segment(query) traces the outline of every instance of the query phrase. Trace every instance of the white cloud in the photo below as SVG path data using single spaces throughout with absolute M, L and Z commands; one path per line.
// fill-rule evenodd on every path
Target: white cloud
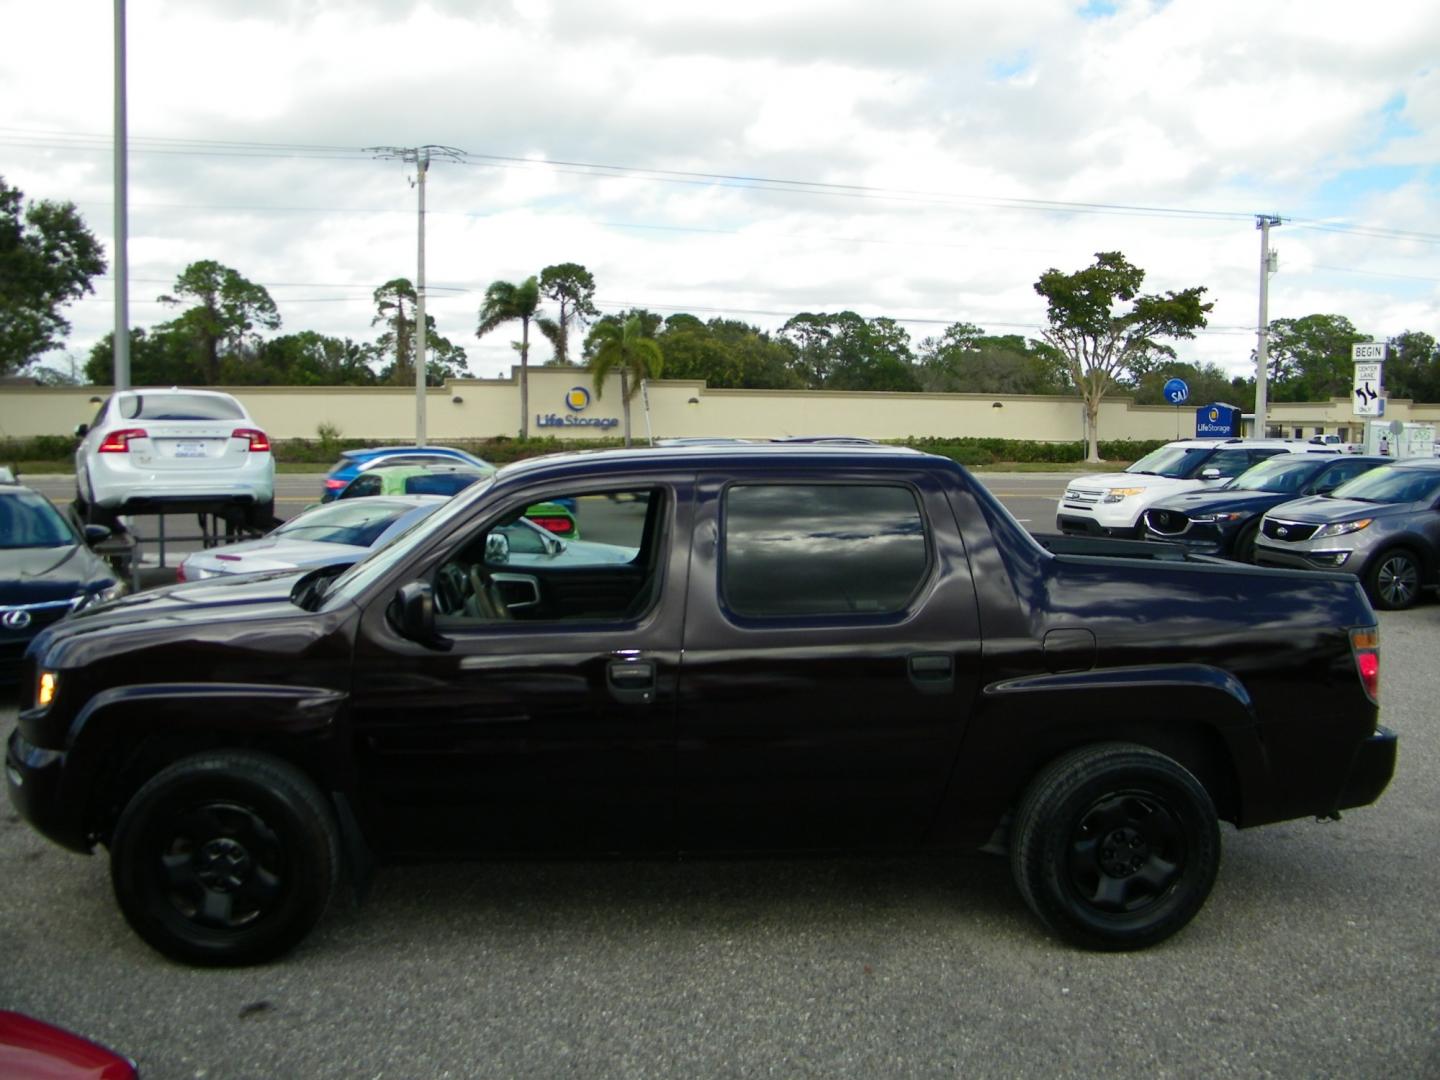
M 514 360 L 504 331 L 476 343 L 473 315 L 488 281 L 522 278 L 553 262 L 579 261 L 596 273 L 601 299 L 738 317 L 772 328 L 796 311 L 850 308 L 866 314 L 974 322 L 1000 332 L 1038 333 L 1044 307 L 1031 285 L 1045 268 L 1079 269 L 1099 250 L 1119 249 L 1148 271 L 1147 288 L 1210 287 L 1215 331 L 1179 346 L 1183 357 L 1243 368 L 1253 342 L 1259 250 L 1251 214 L 1262 211 L 1440 236 L 1435 164 L 1440 127 L 1440 27 L 1426 4 L 1404 0 L 1377 10 L 1343 2 L 1125 1 L 1111 15 L 1084 19 L 1073 2 L 890 0 L 636 4 L 623 0 L 205 2 L 130 4 L 131 251 L 134 320 L 144 324 L 167 316 L 152 303 L 190 259 L 214 258 L 273 288 L 287 328 L 369 339 L 372 288 L 415 271 L 415 196 L 403 165 L 369 160 L 358 148 L 431 142 L 524 161 L 435 162 L 428 183 L 428 280 L 438 288 L 429 305 L 445 335 L 470 350 L 476 373 L 497 374 Z M 67 40 L 65 79 L 47 49 L 12 50 L 0 77 L 9 115 L 0 132 L 5 177 L 33 198 L 74 199 L 101 238 L 110 238 L 110 159 L 103 146 L 74 140 L 110 131 L 110 19 L 75 19 L 64 6 L 0 0 L 0 16 L 15 41 Z M 1275 230 L 1283 272 L 1272 281 L 1272 316 L 1336 312 L 1377 335 L 1435 326 L 1440 244 L 1299 227 Z M 545 165 L 540 160 L 851 185 L 822 192 Z M 76 304 L 71 348 L 83 352 L 112 322 L 104 302 Z M 1024 199 L 1225 212 L 1222 216 L 1041 209 Z M 275 144 L 267 153 L 246 154 L 241 143 Z M 941 327 L 911 323 L 916 340 Z M 294 146 L 342 148 L 326 157 Z

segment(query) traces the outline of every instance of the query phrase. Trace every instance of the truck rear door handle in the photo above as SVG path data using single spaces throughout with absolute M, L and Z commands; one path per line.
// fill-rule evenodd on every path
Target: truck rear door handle
M 908 659 L 908 672 L 910 681 L 922 694 L 948 694 L 954 691 L 954 665 L 952 657 L 947 654 L 913 654 Z
M 607 685 L 612 697 L 624 704 L 650 704 L 654 702 L 656 674 L 655 665 L 653 661 L 611 661 L 607 667 Z

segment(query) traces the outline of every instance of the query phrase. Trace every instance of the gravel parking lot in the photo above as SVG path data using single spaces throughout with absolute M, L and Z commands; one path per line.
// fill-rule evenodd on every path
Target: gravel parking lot
M 1007 1077 L 1440 1077 L 1440 829 L 1435 657 L 1440 656 L 1440 605 L 1430 600 L 1413 611 L 1381 615 L 1384 722 L 1402 732 L 1400 772 L 1378 806 L 1347 813 L 1342 823 L 1298 822 L 1225 836 L 1225 858 L 1212 900 L 1182 935 L 1141 955 L 1091 955 L 1061 946 L 1027 913 L 1000 858 L 664 863 L 547 863 L 386 868 L 363 907 L 342 901 L 297 951 L 280 963 L 241 971 L 195 971 L 166 962 L 130 933 L 112 901 L 105 858 L 80 859 L 49 844 L 0 807 L 0 1004 L 79 1031 L 136 1057 L 147 1080 L 187 1077 L 920 1076 Z M 0 728 L 9 735 L 14 707 L 0 710 Z

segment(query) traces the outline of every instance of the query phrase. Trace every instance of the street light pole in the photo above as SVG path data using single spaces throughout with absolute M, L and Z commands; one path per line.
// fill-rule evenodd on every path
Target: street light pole
M 432 156 L 441 156 L 457 161 L 464 157 L 465 151 L 452 147 L 430 144 L 416 147 L 382 146 L 366 148 L 378 158 L 396 159 L 415 164 L 418 199 L 415 352 L 414 358 L 416 398 L 415 442 L 417 446 L 426 446 L 426 397 L 427 343 L 425 297 L 425 182 Z
M 1273 226 L 1278 227 L 1282 222 L 1280 216 L 1263 214 L 1256 217 L 1256 226 L 1261 232 L 1261 252 L 1259 276 L 1259 319 L 1256 358 L 1256 383 L 1255 416 L 1252 436 L 1262 438 L 1266 435 L 1268 395 L 1268 277 L 1276 268 L 1276 256 L 1269 246 L 1269 229 Z
M 115 249 L 113 253 L 115 293 L 114 307 L 113 370 L 114 387 L 117 392 L 130 387 L 130 344 L 128 306 L 128 193 L 126 69 L 126 19 L 125 0 L 114 0 L 114 219 Z

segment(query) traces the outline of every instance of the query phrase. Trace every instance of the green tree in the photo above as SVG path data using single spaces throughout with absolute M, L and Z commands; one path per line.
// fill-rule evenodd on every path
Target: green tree
M 588 320 L 600 315 L 593 302 L 595 287 L 594 277 L 584 266 L 574 263 L 562 263 L 543 268 L 539 277 L 539 287 L 542 297 L 558 303 L 559 313 L 557 318 L 547 325 L 542 323 L 541 328 L 554 347 L 554 357 L 550 363 L 560 366 L 572 365 L 568 352 L 569 333 L 572 327 L 583 328 Z
M 158 298 L 162 303 L 177 306 L 189 300 L 193 304 L 169 325 L 188 337 L 200 357 L 205 383 L 215 385 L 221 381 L 220 358 L 222 345 L 235 354 L 258 342 L 256 328 L 277 329 L 281 321 L 274 302 L 265 288 L 246 279 L 236 271 L 213 260 L 202 260 L 190 264 L 176 279 L 173 293 Z
M 601 398 L 606 377 L 613 371 L 619 371 L 621 382 L 625 445 L 630 446 L 632 442 L 630 400 L 646 380 L 659 377 L 664 367 L 663 353 L 657 342 L 646 334 L 646 325 L 641 312 L 627 314 L 623 319 L 608 317 L 601 320 L 590 330 L 585 347 L 590 364 L 597 399 Z
M 1311 401 L 1350 396 L 1353 386 L 1352 344 L 1369 339 L 1357 330 L 1348 318 L 1339 315 L 1314 314 L 1296 319 L 1275 319 L 1269 325 L 1269 382 L 1266 394 L 1274 401 Z
M 1138 379 L 1134 391 L 1134 400 L 1138 405 L 1171 405 L 1164 395 L 1164 386 L 1172 378 L 1182 378 L 1189 391 L 1189 397 L 1184 404 L 1192 409 L 1201 405 L 1219 402 L 1235 404 L 1245 399 L 1236 395 L 1235 380 L 1218 365 L 1211 363 L 1198 365 L 1177 361 L 1168 361 L 1160 364 Z
M 252 367 L 259 377 L 259 384 L 305 386 L 341 386 L 374 385 L 378 380 L 372 364 L 376 356 L 375 346 L 329 336 L 307 330 L 274 338 L 263 343 Z M 239 382 L 234 379 L 227 373 L 227 382 Z
M 400 386 L 415 386 L 414 359 L 418 297 L 413 285 L 408 278 L 397 278 L 387 282 L 373 292 L 376 313 L 370 324 L 385 327 L 373 347 L 375 360 L 385 360 L 378 377 L 382 384 Z M 441 386 L 446 379 L 463 376 L 469 370 L 465 351 L 438 333 L 434 317 L 427 312 L 425 317 L 426 337 L 426 386 Z
M 1383 371 L 1383 381 L 1388 395 L 1420 402 L 1440 402 L 1440 349 L 1434 337 L 1426 333 L 1408 330 L 1389 339 L 1387 359 Z
M 152 329 L 132 328 L 130 332 L 130 372 L 132 386 L 174 386 L 203 384 L 204 374 L 198 356 L 187 333 L 168 322 Z M 92 347 L 84 371 L 87 382 L 98 385 L 112 382 L 114 369 L 114 334 L 110 333 Z
M 813 389 L 919 391 L 920 385 L 915 369 L 908 333 L 892 319 L 881 317 L 866 319 L 851 311 L 835 313 L 802 313 L 792 318 L 782 327 L 781 334 L 792 346 L 798 371 L 808 387 Z
M 949 327 L 937 338 L 926 338 L 919 345 L 918 374 L 922 390 L 934 392 L 1050 395 L 1071 391 L 1062 356 L 1044 342 L 1027 341 L 1019 335 L 988 336 L 979 326 L 959 321 Z
M 530 325 L 533 321 L 552 342 L 558 330 L 554 321 L 538 314 L 540 291 L 537 277 L 532 276 L 519 284 L 496 280 L 487 288 L 484 301 L 480 309 L 476 337 L 481 338 L 503 324 L 513 321 L 520 321 L 522 334 L 519 350 L 521 362 L 520 377 L 521 416 L 520 435 L 522 439 L 528 437 L 528 362 Z
M 1126 260 L 1121 252 L 1100 252 L 1092 266 L 1067 274 L 1051 267 L 1033 286 L 1047 300 L 1047 325 L 1042 337 L 1065 358 L 1071 380 L 1083 399 L 1087 421 L 1088 461 L 1098 462 L 1098 412 L 1104 396 L 1117 383 L 1151 367 L 1158 357 L 1175 357 L 1175 351 L 1160 338 L 1193 338 L 1195 330 L 1205 326 L 1213 303 L 1201 303 L 1204 287 L 1146 295 L 1139 293 L 1146 273 Z
M 46 351 L 59 346 L 71 326 L 61 314 L 62 306 L 93 291 L 92 279 L 105 272 L 106 264 L 100 243 L 86 227 L 73 203 L 37 202 L 22 209 L 23 193 L 0 180 L 0 375 L 20 372 Z
M 677 314 L 665 319 L 663 329 L 655 336 L 664 353 L 666 378 L 704 380 L 709 388 L 800 389 L 804 384 L 793 365 L 794 355 L 790 348 L 756 328 L 735 320 L 716 318 L 706 323 L 689 314 Z

